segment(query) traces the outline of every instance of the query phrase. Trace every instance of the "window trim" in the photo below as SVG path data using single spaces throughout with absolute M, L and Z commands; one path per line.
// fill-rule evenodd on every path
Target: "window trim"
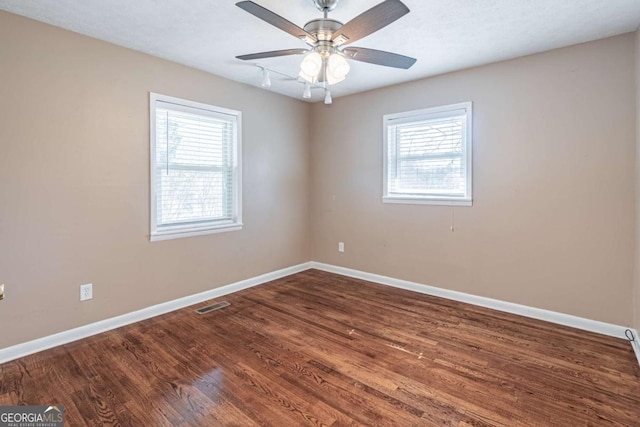
M 242 217 L 242 113 L 239 111 L 197 102 L 150 92 L 149 97 L 149 126 L 150 131 L 149 136 L 150 154 L 149 158 L 150 194 L 150 227 L 149 238 L 151 242 L 205 235 L 224 232 L 242 230 L 243 226 Z M 158 231 L 157 226 L 157 195 L 156 164 L 156 109 L 158 101 L 176 105 L 177 109 L 181 107 L 187 107 L 202 110 L 208 115 L 217 115 L 234 116 L 237 124 L 235 129 L 234 158 L 235 167 L 233 176 L 235 189 L 234 194 L 235 220 L 216 224 L 208 224 L 176 226 L 166 230 Z
M 439 205 L 456 206 L 472 206 L 473 199 L 472 184 L 473 180 L 472 165 L 472 148 L 473 144 L 472 125 L 472 101 L 447 105 L 385 115 L 383 117 L 383 194 L 382 199 L 383 203 Z M 389 125 L 407 123 L 427 119 L 434 119 L 440 117 L 447 117 L 448 113 L 452 113 L 457 110 L 465 110 L 466 121 L 465 132 L 466 174 L 466 192 L 465 197 L 440 195 L 415 195 L 389 194 L 388 183 L 389 169 L 388 165 Z

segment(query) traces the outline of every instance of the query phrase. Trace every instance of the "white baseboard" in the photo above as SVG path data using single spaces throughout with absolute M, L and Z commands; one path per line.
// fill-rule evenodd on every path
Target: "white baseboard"
M 156 305 L 119 316 L 94 323 L 3 349 L 0 349 L 0 364 L 22 357 L 84 338 L 91 336 L 173 311 L 242 290 L 306 270 L 311 269 L 311 262 L 301 264 L 268 273 L 203 292 Z
M 348 268 L 316 262 L 311 262 L 312 268 L 399 288 L 483 307 L 536 319 L 619 338 L 626 339 L 625 333 L 626 327 L 583 318 L 575 316 L 527 306 L 469 294 L 421 284 L 380 275 L 368 273 Z
M 627 340 L 625 332 L 629 328 L 570 315 L 527 306 L 416 283 L 338 266 L 315 262 L 308 262 L 244 280 L 207 291 L 174 300 L 56 334 L 6 348 L 0 350 L 0 364 L 22 357 L 114 329 L 232 293 L 313 268 L 407 290 L 457 301 L 532 318 Z M 638 332 L 632 329 L 636 340 L 631 344 L 640 365 L 640 344 Z

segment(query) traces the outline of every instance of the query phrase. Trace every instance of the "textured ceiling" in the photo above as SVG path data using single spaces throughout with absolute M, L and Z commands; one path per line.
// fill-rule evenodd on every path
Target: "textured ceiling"
M 396 22 L 352 45 L 385 50 L 418 58 L 417 63 L 408 71 L 351 61 L 352 68 L 346 80 L 332 87 L 333 98 L 345 95 L 479 65 L 634 31 L 640 22 L 640 0 L 403 0 L 412 12 Z M 236 7 L 232 0 L 42 0 L 0 0 L 0 9 L 28 17 L 83 34 L 174 61 L 237 81 L 259 86 L 261 81 L 259 69 L 252 65 L 256 63 L 292 75 L 297 74 L 301 56 L 273 58 L 250 62 L 235 60 L 236 55 L 273 50 L 307 47 L 304 43 Z M 302 27 L 309 20 L 322 17 L 311 0 L 254 0 L 258 3 Z M 345 23 L 382 0 L 341 0 L 330 17 Z M 303 86 L 294 81 L 272 74 L 272 91 L 301 99 Z M 316 90 L 311 101 L 322 100 L 322 92 Z

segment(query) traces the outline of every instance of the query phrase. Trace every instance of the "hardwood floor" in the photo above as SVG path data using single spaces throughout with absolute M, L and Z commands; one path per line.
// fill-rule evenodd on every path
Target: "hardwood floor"
M 310 270 L 226 297 L 232 306 L 201 316 L 191 307 L 15 361 L 0 366 L 0 405 L 64 404 L 68 426 L 257 426 L 352 426 L 640 426 L 640 370 L 628 342 L 547 323 L 314 270 Z

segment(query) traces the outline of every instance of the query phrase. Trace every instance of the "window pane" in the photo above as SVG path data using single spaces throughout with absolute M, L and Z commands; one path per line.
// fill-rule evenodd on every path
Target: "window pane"
M 471 143 L 467 139 L 467 120 L 470 120 L 470 104 L 463 106 L 440 107 L 394 115 L 390 118 L 385 117 L 387 125 L 386 152 L 386 196 L 407 196 L 425 199 L 443 197 L 464 199 L 471 196 L 466 185 L 470 184 L 467 158 Z
M 407 156 L 428 156 L 436 154 L 453 153 L 461 154 L 463 149 L 462 139 L 463 121 L 460 117 L 443 121 L 427 122 L 397 126 L 397 139 L 399 143 L 399 155 L 404 157 Z
M 170 170 L 169 175 L 164 171 L 159 171 L 158 181 L 160 189 L 158 200 L 158 225 L 201 220 L 232 219 L 228 208 L 230 204 L 226 193 L 225 178 L 222 172 L 210 172 L 183 170 Z
M 155 199 L 152 204 L 154 222 L 151 233 L 177 234 L 203 230 L 215 229 L 240 223 L 238 161 L 236 153 L 238 141 L 238 124 L 239 112 L 221 111 L 211 107 L 172 98 L 166 100 L 157 96 L 152 106 L 155 115 L 152 169 Z
M 465 176 L 464 165 L 461 157 L 423 158 L 419 158 L 401 159 L 399 165 L 399 177 L 393 181 L 393 192 L 417 194 L 425 194 L 429 193 L 440 194 L 457 194 L 464 195 L 465 185 Z
M 158 108 L 157 113 L 157 136 L 158 146 L 156 157 L 159 163 L 167 163 L 167 152 L 169 156 L 168 160 L 170 164 L 213 166 L 222 166 L 227 159 L 233 135 L 233 123 L 206 117 Z

